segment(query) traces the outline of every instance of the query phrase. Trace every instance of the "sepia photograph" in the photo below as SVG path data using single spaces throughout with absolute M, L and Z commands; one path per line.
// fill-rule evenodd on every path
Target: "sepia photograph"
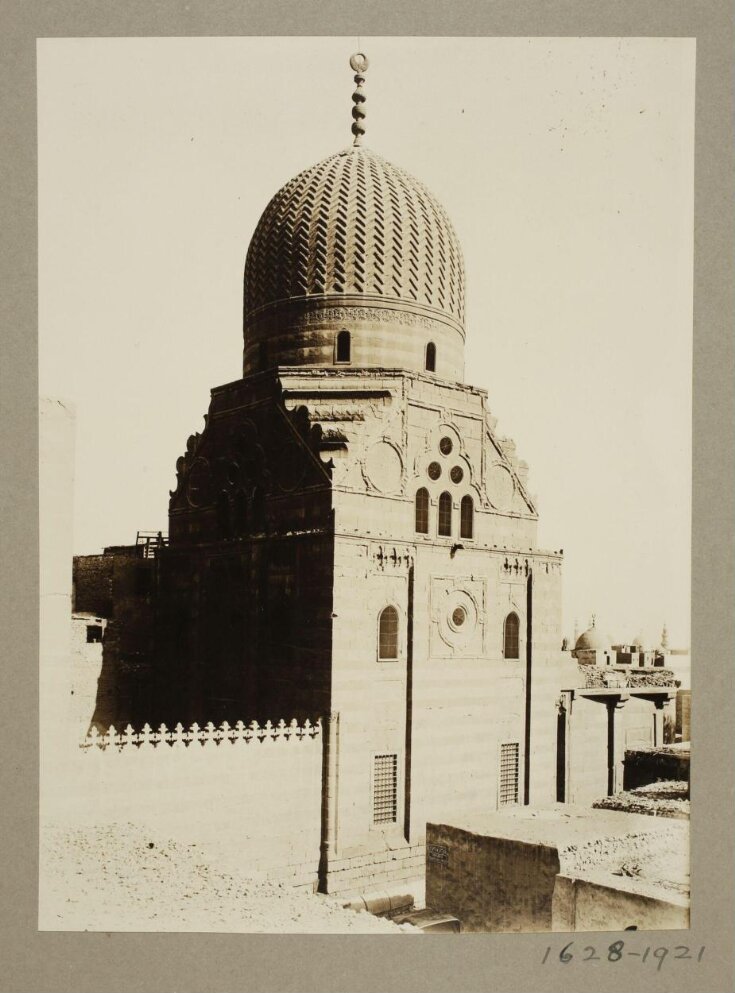
M 691 582 L 695 39 L 687 37 L 42 37 L 37 40 L 39 309 L 40 643 L 39 931 L 379 934 L 677 931 L 690 927 Z

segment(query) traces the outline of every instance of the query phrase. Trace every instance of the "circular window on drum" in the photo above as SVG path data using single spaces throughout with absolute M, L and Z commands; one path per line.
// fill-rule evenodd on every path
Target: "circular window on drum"
M 442 472 L 441 465 L 437 462 L 431 462 L 428 467 L 428 474 L 430 479 L 434 481 L 438 480 L 440 477 Z

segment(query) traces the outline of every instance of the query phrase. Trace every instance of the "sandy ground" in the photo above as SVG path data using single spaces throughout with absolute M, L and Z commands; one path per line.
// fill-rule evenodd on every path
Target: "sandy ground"
M 578 846 L 570 846 L 560 853 L 562 871 L 568 874 L 584 877 L 588 872 L 605 872 L 623 879 L 638 880 L 688 897 L 690 888 L 689 867 L 689 838 L 688 825 L 673 823 L 662 830 L 657 830 L 655 834 L 635 833 L 622 837 L 601 838 Z
M 411 925 L 398 925 L 365 912 L 346 911 L 338 901 L 269 882 L 256 881 L 222 868 L 200 844 L 190 844 L 153 834 L 149 828 L 129 823 L 78 828 L 56 824 L 41 828 L 42 915 L 39 925 L 42 930 L 318 933 L 421 934 Z

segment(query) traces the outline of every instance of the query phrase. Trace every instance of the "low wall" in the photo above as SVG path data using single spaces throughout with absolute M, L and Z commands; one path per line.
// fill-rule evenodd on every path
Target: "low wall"
M 555 880 L 560 868 L 559 856 L 555 847 L 484 835 L 446 825 L 427 824 L 427 844 L 426 907 L 456 916 L 461 922 L 463 932 L 515 932 L 552 930 L 552 904 Z
M 562 805 L 545 808 L 517 807 L 472 815 L 461 827 L 428 823 L 426 843 L 426 907 L 435 912 L 459 918 L 463 932 L 561 931 L 684 928 L 688 927 L 688 832 L 684 824 L 641 815 Z M 637 876 L 624 874 L 629 860 L 635 861 Z
M 623 789 L 627 791 L 659 781 L 689 781 L 690 767 L 690 753 L 687 751 L 659 749 L 642 749 L 625 751 Z
M 315 889 L 320 853 L 322 748 L 320 725 L 281 724 L 243 725 L 169 730 L 115 731 L 100 736 L 94 730 L 76 756 L 59 788 L 44 798 L 46 819 L 78 823 L 133 822 L 150 826 L 172 838 L 205 847 L 226 864 L 246 874 L 287 880 L 292 884 Z
M 554 893 L 552 916 L 552 931 L 620 931 L 634 927 L 639 930 L 686 929 L 689 925 L 689 900 L 674 894 L 656 896 L 637 891 L 625 885 L 616 885 L 611 882 L 577 878 L 561 875 L 557 877 Z

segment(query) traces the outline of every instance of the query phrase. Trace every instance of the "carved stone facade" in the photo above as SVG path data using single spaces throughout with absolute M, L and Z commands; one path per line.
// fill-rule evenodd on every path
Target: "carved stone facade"
M 555 800 L 559 794 L 561 711 L 566 715 L 580 674 L 561 660 L 561 553 L 537 548 L 537 509 L 513 441 L 497 435 L 486 392 L 464 384 L 464 274 L 459 244 L 442 207 L 410 176 L 360 148 L 333 156 L 296 177 L 268 205 L 250 245 L 245 272 L 244 378 L 214 389 L 202 432 L 191 435 L 176 465 L 176 485 L 170 496 L 170 538 L 142 568 L 151 574 L 146 603 L 147 632 L 155 632 L 144 683 L 105 699 L 97 724 L 236 725 L 236 721 L 321 720 L 324 742 L 320 876 L 322 888 L 337 893 L 420 874 L 427 821 L 445 822 L 467 811 Z M 576 710 L 592 720 L 595 741 L 608 742 L 607 710 L 585 710 L 591 689 Z M 117 619 L 107 629 L 125 640 Z M 141 562 L 122 556 L 122 571 Z

